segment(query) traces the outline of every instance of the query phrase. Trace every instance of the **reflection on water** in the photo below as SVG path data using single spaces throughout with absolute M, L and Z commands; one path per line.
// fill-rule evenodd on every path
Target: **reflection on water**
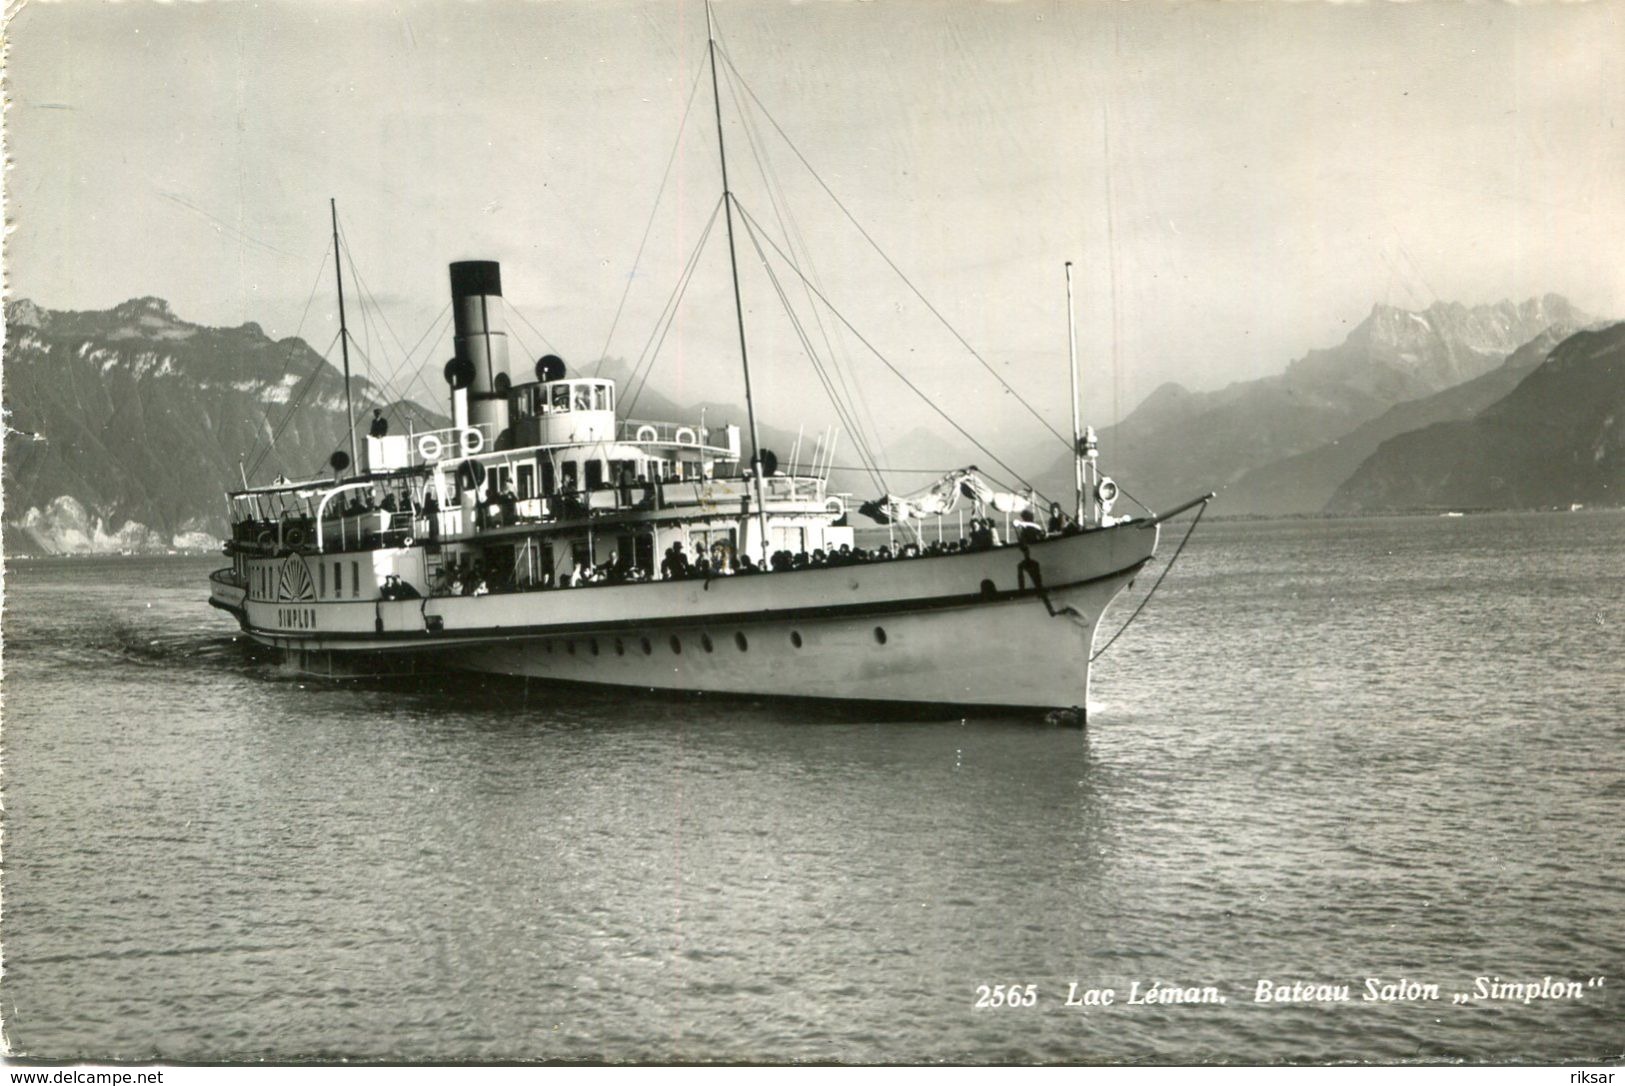
M 23 1052 L 58 1057 L 970 1061 L 1597 1060 L 1619 1051 L 1618 1006 L 1607 989 L 1564 1004 L 1268 1006 L 1251 1001 L 1259 979 L 1362 985 L 1367 976 L 1466 986 L 1474 976 L 1622 976 L 1620 668 L 1625 599 L 1617 564 L 1625 516 L 1205 524 L 1145 616 L 1099 665 L 1088 733 L 1017 720 L 891 721 L 765 702 L 620 694 L 502 679 L 315 681 L 286 672 L 203 605 L 205 561 L 25 562 L 10 570 L 6 632 L 7 1036 Z M 1069 983 L 1085 987 L 1217 985 L 1225 1005 L 1064 1006 Z M 976 1009 L 977 985 L 1033 983 L 1040 995 L 1033 1009 Z

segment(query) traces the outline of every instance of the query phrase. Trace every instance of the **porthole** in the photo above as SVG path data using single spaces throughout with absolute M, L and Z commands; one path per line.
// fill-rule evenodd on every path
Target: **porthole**
M 748 651 L 748 642 L 745 636 L 742 632 L 736 632 L 734 639 L 739 651 L 744 652 Z
M 652 645 L 648 637 L 643 637 L 641 640 L 641 646 L 642 650 L 646 656 L 652 654 Z
M 682 650 L 680 640 L 677 635 L 672 635 L 670 639 L 670 645 L 671 649 L 674 654 L 680 655 Z
M 790 637 L 791 642 L 794 647 L 798 649 L 802 647 L 803 643 L 802 635 L 797 631 L 792 631 Z
M 878 626 L 874 628 L 873 633 L 876 643 L 880 645 L 885 645 L 888 639 L 887 634 L 883 627 Z
M 619 656 L 625 656 L 625 649 L 624 642 L 618 637 L 614 639 L 615 652 Z
M 600 649 L 598 641 L 594 638 L 589 640 L 589 650 L 592 656 L 597 656 L 600 654 Z
M 708 634 L 702 634 L 701 641 L 703 649 L 707 653 L 713 653 L 714 647 L 712 640 Z

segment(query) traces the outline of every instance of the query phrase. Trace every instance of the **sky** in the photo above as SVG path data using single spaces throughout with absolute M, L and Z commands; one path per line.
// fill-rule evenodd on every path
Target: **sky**
M 1575 4 L 1108 3 L 1091 0 L 717 0 L 722 104 L 732 190 L 763 236 L 796 239 L 797 266 L 864 339 L 820 306 L 820 328 L 797 274 L 771 260 L 783 290 L 799 300 L 805 334 L 837 362 L 827 380 L 858 392 L 860 426 L 880 449 L 918 426 L 948 434 L 942 419 L 874 358 L 865 340 L 962 425 L 1010 448 L 1042 429 L 1017 396 L 1062 432 L 1070 428 L 1064 262 L 1074 266 L 1085 420 L 1109 425 L 1166 380 L 1203 390 L 1276 372 L 1311 348 L 1335 344 L 1377 304 L 1487 303 L 1557 291 L 1599 317 L 1625 317 L 1625 65 L 1625 0 Z M 721 195 L 703 5 L 688 0 L 119 3 L 29 0 L 9 24 L 6 294 L 58 309 L 104 309 L 133 296 L 160 295 L 186 320 L 301 335 L 321 350 L 336 333 L 327 201 L 333 198 L 364 297 L 347 299 L 368 373 L 432 400 L 450 341 L 433 337 L 452 259 L 500 260 L 519 370 L 545 350 L 587 367 L 603 354 L 638 359 Z M 739 400 L 741 381 L 723 222 L 715 222 L 651 381 L 677 398 Z M 734 221 L 758 408 L 781 426 L 821 426 L 834 417 L 742 221 Z M 950 333 L 913 294 L 911 283 L 952 326 Z M 736 104 L 753 96 L 767 111 L 742 115 Z M 848 213 L 905 276 L 876 255 Z

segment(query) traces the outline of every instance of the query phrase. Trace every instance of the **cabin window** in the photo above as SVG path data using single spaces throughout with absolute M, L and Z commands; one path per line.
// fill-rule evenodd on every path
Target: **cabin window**
M 334 592 L 336 596 L 342 596 L 342 563 L 338 562 L 333 562 L 334 578 Z
M 586 477 L 587 489 L 594 490 L 601 488 L 604 482 L 604 464 L 602 460 L 594 459 L 586 462 Z
M 528 500 L 535 497 L 535 469 L 533 464 L 520 464 L 517 469 L 517 497 L 521 500 Z
M 557 490 L 554 464 L 548 459 L 541 464 L 542 482 L 542 495 L 550 498 Z
M 496 468 L 495 476 L 496 482 L 494 491 L 491 493 L 502 493 L 508 490 L 511 479 L 510 468 L 504 465 Z
M 573 386 L 573 400 L 574 410 L 583 411 L 591 410 L 592 405 L 591 386 L 586 384 L 578 384 Z
M 583 566 L 592 567 L 592 556 L 586 540 L 577 540 L 572 543 L 571 550 L 573 568 L 579 568 Z
M 570 393 L 568 384 L 553 385 L 552 392 L 552 406 L 555 411 L 566 412 L 570 411 Z
M 359 563 L 356 561 L 351 561 L 351 570 L 352 598 L 358 598 L 360 585 L 359 568 Z
M 319 579 L 319 595 L 324 598 L 327 596 L 326 579 L 326 566 L 318 563 Z
M 562 490 L 568 493 L 572 493 L 578 490 L 578 464 L 574 461 L 566 461 L 562 467 Z

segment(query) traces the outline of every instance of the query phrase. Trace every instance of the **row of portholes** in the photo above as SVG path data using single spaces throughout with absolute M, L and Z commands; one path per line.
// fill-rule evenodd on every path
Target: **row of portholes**
M 733 639 L 739 652 L 747 652 L 749 648 L 748 638 L 741 632 L 735 632 Z M 585 641 L 587 652 L 594 657 L 601 655 L 601 647 L 598 638 L 590 638 Z M 613 641 L 613 650 L 618 657 L 627 654 L 627 641 L 617 636 Z M 876 626 L 873 630 L 874 641 L 879 645 L 885 645 L 889 639 L 884 627 Z M 653 655 L 653 645 L 649 637 L 640 637 L 637 642 L 644 656 Z M 701 633 L 700 640 L 703 649 L 707 654 L 715 652 L 715 645 L 709 634 Z M 673 655 L 682 655 L 682 641 L 677 635 L 671 635 L 669 642 Z M 791 644 L 797 649 L 803 648 L 804 640 L 799 631 L 792 631 L 790 635 Z M 566 654 L 573 656 L 577 654 L 577 641 L 570 640 L 563 643 Z M 554 642 L 544 643 L 547 654 L 554 653 Z

